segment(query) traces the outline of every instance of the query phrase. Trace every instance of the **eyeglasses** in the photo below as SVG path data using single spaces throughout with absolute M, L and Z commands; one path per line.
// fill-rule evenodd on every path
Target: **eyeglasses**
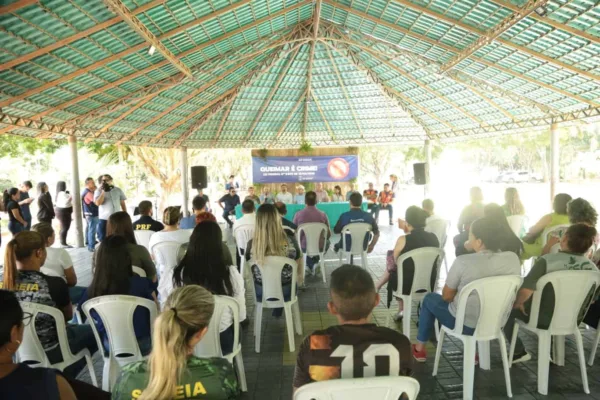
M 24 312 L 23 315 L 23 319 L 22 321 L 24 326 L 28 326 L 30 323 L 33 317 L 33 314 L 28 312 Z

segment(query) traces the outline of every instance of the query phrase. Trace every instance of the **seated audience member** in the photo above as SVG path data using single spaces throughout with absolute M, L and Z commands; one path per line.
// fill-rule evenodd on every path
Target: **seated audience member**
M 317 196 L 317 201 L 318 203 L 322 203 L 329 202 L 329 197 L 327 192 L 324 188 L 322 183 L 317 183 L 316 186 L 315 192 Z
M 153 347 L 149 359 L 132 363 L 125 366 L 112 391 L 112 400 L 129 400 L 133 398 L 144 400 L 173 399 L 179 397 L 189 399 L 222 400 L 236 399 L 239 395 L 238 383 L 231 364 L 225 358 L 200 358 L 193 356 L 193 350 L 207 332 L 214 309 L 214 297 L 209 291 L 197 285 L 188 285 L 177 289 L 169 297 L 161 314 L 155 319 L 152 339 Z
M 435 205 L 432 199 L 424 199 L 422 203 L 422 209 L 426 212 L 428 216 L 426 220 L 426 225 L 438 220 L 446 220 L 434 212 Z
M 484 213 L 483 194 L 481 188 L 477 187 L 472 187 L 470 190 L 470 195 L 471 203 L 463 209 L 459 217 L 457 225 L 459 233 L 469 230 L 471 223 L 478 219 L 483 217 Z
M 258 205 L 260 205 L 260 197 L 255 194 L 255 190 L 254 187 L 250 186 L 249 188 L 248 186 L 248 193 L 244 200 L 252 200 L 254 203 L 256 208 Z
M 372 182 L 368 182 L 368 189 L 363 191 L 363 196 L 368 203 L 368 209 L 373 217 L 376 221 L 378 220 L 379 210 L 379 206 L 377 202 L 378 198 L 378 191 L 374 189 Z
M 178 225 L 180 220 L 180 208 L 171 206 L 165 209 L 163 213 L 163 222 L 165 225 L 165 229 L 152 235 L 149 244 L 149 248 L 152 249 L 154 245 L 164 242 L 174 242 L 182 244 L 188 242 L 192 232 L 192 229 L 179 229 Z M 165 272 L 165 268 L 170 267 L 171 269 L 174 265 L 170 266 L 162 265 L 156 265 L 161 274 Z M 197 221 L 198 217 L 210 213 L 201 213 L 195 216 Z
M 4 268 L 0 274 L 1 281 L 0 289 L 14 291 L 19 301 L 36 303 L 56 308 L 61 311 L 66 321 L 70 321 L 73 317 L 73 307 L 69 297 L 68 286 L 62 278 L 45 275 L 39 271 L 46 258 L 46 248 L 43 236 L 37 232 L 29 231 L 23 231 L 16 235 L 7 245 L 5 252 Z M 53 319 L 50 315 L 40 314 L 34 322 L 42 346 L 51 364 L 62 362 L 62 354 L 58 342 L 57 330 Z M 97 349 L 96 341 L 91 327 L 87 325 L 66 324 L 66 332 L 70 349 L 75 354 L 86 348 L 93 354 Z M 64 369 L 66 375 L 74 378 L 85 365 L 85 361 L 83 360 Z
M 215 295 L 222 295 L 234 298 L 240 306 L 240 321 L 246 320 L 246 313 L 244 280 L 236 266 L 226 260 L 221 249 L 222 237 L 221 227 L 215 222 L 205 222 L 196 226 L 191 237 L 185 257 L 173 271 L 173 283 L 176 288 L 186 285 L 200 285 Z M 229 308 L 227 308 L 220 323 L 220 339 L 222 352 L 225 356 L 233 351 L 234 339 L 233 314 Z
M 516 188 L 512 187 L 508 187 L 505 192 L 505 203 L 502 207 L 506 217 L 515 216 L 525 216 L 525 210 L 520 198 L 519 194 Z M 526 235 L 525 223 L 525 219 L 523 219 L 523 222 L 519 231 L 518 236 L 520 238 Z
M 592 245 L 597 233 L 596 228 L 583 224 L 575 224 L 570 226 L 560 240 L 560 249 L 559 253 L 547 254 L 539 257 L 525 278 L 519 291 L 511 314 L 504 328 L 506 338 L 511 341 L 515 320 L 529 321 L 533 295 L 536 289 L 537 281 L 548 273 L 567 270 L 597 270 L 595 265 L 584 255 Z M 538 320 L 538 328 L 547 329 L 551 322 L 555 304 L 555 297 L 552 285 L 548 285 L 543 291 Z M 514 353 L 513 363 L 528 361 L 531 357 L 527 352 L 521 340 L 517 337 Z
M 203 198 L 205 202 L 206 206 L 206 211 L 208 212 L 212 212 L 210 208 L 210 203 L 209 196 L 203 193 L 203 189 L 202 188 L 198 188 L 200 189 L 197 189 L 197 196 L 199 196 Z
M 354 193 L 359 193 L 359 194 L 361 193 L 357 190 L 358 186 L 356 183 L 351 183 L 350 186 L 350 190 L 346 192 L 345 201 L 349 201 L 350 200 L 350 196 Z
M 341 202 L 345 201 L 345 198 L 342 192 L 342 190 L 340 186 L 339 185 L 335 185 L 334 187 L 334 191 L 332 195 L 332 202 Z
M 293 223 L 293 222 L 286 218 L 287 212 L 287 208 L 285 203 L 279 202 L 275 202 L 275 206 L 278 212 L 281 217 L 282 223 L 283 226 L 288 228 L 294 231 L 297 229 L 297 225 Z M 291 232 L 292 231 L 286 230 L 286 234 L 290 234 Z
M 157 281 L 157 277 L 156 268 L 148 250 L 143 246 L 137 244 L 133 231 L 131 219 L 126 212 L 119 211 L 111 215 L 108 220 L 106 232 L 107 236 L 112 235 L 116 235 L 124 237 L 127 242 L 126 246 L 132 261 L 132 265 L 142 268 L 146 273 L 148 278 L 155 282 Z M 94 254 L 94 258 L 95 260 L 98 248 Z M 152 235 L 152 238 L 157 235 L 158 232 Z
M 430 293 L 426 295 L 422 303 L 419 319 L 417 342 L 413 347 L 413 355 L 418 362 L 425 362 L 427 357 L 425 346 L 434 328 L 436 318 L 444 326 L 453 329 L 455 325 L 458 295 L 466 285 L 478 279 L 495 276 L 512 275 L 520 275 L 520 260 L 513 252 L 500 252 L 503 239 L 496 233 L 501 229 L 498 223 L 489 217 L 484 217 L 473 222 L 470 227 L 469 234 L 470 245 L 476 253 L 457 257 L 450 270 L 441 295 L 437 293 Z M 479 299 L 475 296 L 470 296 L 467 303 L 463 330 L 463 334 L 473 335 L 479 315 Z
M 397 239 L 393 252 L 393 259 L 388 264 L 384 274 L 377 283 L 377 290 L 378 292 L 385 283 L 388 283 L 388 308 L 391 303 L 392 293 L 398 290 L 398 275 L 396 261 L 398 257 L 408 252 L 419 248 L 428 247 L 439 248 L 439 242 L 437 236 L 433 233 L 425 232 L 425 222 L 428 214 L 422 209 L 416 206 L 411 206 L 406 211 L 405 216 L 405 220 L 398 220 L 398 227 L 406 233 Z M 408 259 L 403 262 L 402 271 L 403 283 L 402 294 L 410 294 L 413 279 L 415 271 L 415 266 L 412 259 Z M 431 291 L 435 290 L 435 286 L 437 275 L 436 260 L 432 269 L 431 278 Z M 401 319 L 403 307 L 402 301 L 398 298 L 399 310 L 396 320 Z
M 303 185 L 298 185 L 296 188 L 296 194 L 294 197 L 294 203 L 297 204 L 305 204 L 305 189 Z
M 379 238 L 379 230 L 376 222 L 373 218 L 371 214 L 362 210 L 362 196 L 355 192 L 350 199 L 350 211 L 343 213 L 338 220 L 334 228 L 334 233 L 341 234 L 344 228 L 351 223 L 369 223 L 372 227 L 372 231 L 374 236 L 371 243 L 367 248 L 368 236 L 365 237 L 365 247 L 368 253 L 372 252 Z M 334 245 L 334 250 L 336 253 L 342 248 L 343 244 L 342 237 L 340 237 L 340 241 Z M 350 251 L 351 242 L 349 234 L 347 237 L 347 247 L 346 251 Z
M 81 307 L 87 300 L 102 296 L 113 295 L 127 295 L 155 301 L 158 307 L 155 291 L 155 285 L 150 279 L 136 275 L 132 269 L 132 260 L 128 247 L 128 242 L 123 236 L 109 235 L 103 240 L 94 260 L 92 281 L 90 285 L 85 291 L 78 306 L 80 313 L 84 315 Z M 150 325 L 150 314 L 146 308 L 138 307 L 133 313 L 133 326 L 140 349 L 143 355 L 147 355 L 151 350 Z M 109 351 L 109 343 L 103 322 L 93 309 L 92 318 L 102 339 L 105 353 Z
M 133 223 L 133 230 L 150 230 L 156 232 L 158 232 L 164 229 L 163 224 L 156 220 L 152 218 L 153 214 L 152 202 L 145 200 L 140 202 L 138 207 L 140 218 Z
M 323 223 L 327 225 L 327 233 L 325 237 L 321 236 L 320 243 L 322 249 L 324 245 L 324 254 L 329 248 L 330 244 L 329 239 L 331 236 L 330 224 L 326 214 L 316 208 L 316 193 L 312 191 L 307 192 L 305 197 L 306 207 L 295 214 L 293 222 L 295 225 L 299 226 L 306 223 Z M 319 262 L 320 258 L 317 254 L 317 256 L 307 257 L 307 263 L 306 267 L 312 274 L 314 271 L 314 266 Z M 301 248 L 306 251 L 306 241 L 304 235 L 301 236 Z
M 371 323 L 372 310 L 379 304 L 380 298 L 376 292 L 372 278 L 368 272 L 357 266 L 345 264 L 332 272 L 330 286 L 330 300 L 327 305 L 328 311 L 337 318 L 339 325 L 316 331 L 305 338 L 300 347 L 296 364 L 293 383 L 294 390 L 312 382 L 340 378 L 360 378 L 370 376 L 410 376 L 412 372 L 412 360 L 410 352 L 410 343 L 407 337 L 396 331 Z M 376 368 L 375 359 L 371 359 L 373 364 L 369 363 L 372 373 L 365 373 L 367 369 L 362 362 L 349 364 L 347 356 L 354 360 L 366 360 L 366 355 L 377 348 L 385 348 L 385 363 L 382 359 Z M 340 350 L 345 354 L 338 358 Z
M 207 204 L 202 196 L 195 196 L 192 202 L 192 210 L 193 212 L 191 216 L 181 218 L 179 225 L 179 229 L 194 229 L 196 225 L 196 217 L 200 214 L 207 212 L 206 208 Z
M 263 189 L 262 193 L 259 197 L 260 201 L 260 204 L 274 204 L 275 202 L 274 196 L 270 193 L 270 190 L 268 186 L 264 186 Z
M 250 227 L 254 227 L 256 219 L 255 208 L 255 203 L 250 199 L 246 199 L 242 204 L 242 217 L 234 222 L 233 230 L 234 234 L 237 229 Z
M 542 246 L 543 240 L 542 234 L 545 229 L 560 225 L 564 225 L 569 224 L 569 217 L 567 214 L 567 204 L 573 199 L 570 195 L 563 193 L 558 193 L 553 200 L 553 212 L 544 216 L 533 226 L 529 230 L 523 239 L 524 245 L 524 253 L 521 258 L 525 260 L 533 257 L 537 257 L 541 255 L 543 250 Z
M 47 256 L 43 265 L 39 271 L 50 276 L 58 276 L 64 280 L 69 288 L 69 292 L 71 301 L 76 304 L 79 300 L 86 287 L 76 286 L 77 282 L 77 276 L 73 266 L 73 262 L 68 252 L 63 248 L 57 248 L 51 247 L 55 241 L 55 233 L 50 223 L 41 222 L 33 226 L 32 230 L 41 234 L 46 244 L 46 250 Z
M 222 215 L 225 220 L 231 229 L 234 223 L 230 220 L 230 216 L 235 215 L 235 208 L 240 202 L 239 196 L 236 193 L 236 188 L 231 187 L 228 193 L 221 197 L 218 202 L 219 206 L 224 210 Z
M 36 400 L 75 400 L 76 398 L 89 400 L 102 399 L 110 399 L 110 394 L 81 381 L 70 380 L 64 377 L 60 371 L 50 368 L 32 368 L 24 363 L 15 363 L 14 359 L 18 349 L 22 343 L 25 326 L 32 323 L 32 314 L 24 313 L 14 292 L 0 289 L 0 304 L 2 304 L 2 313 L 0 313 L 0 391 L 3 399 Z
M 378 201 L 379 205 L 378 206 L 377 221 L 380 210 L 387 210 L 389 214 L 389 225 L 393 225 L 393 204 L 392 206 L 393 198 L 393 192 L 389 188 L 389 184 L 385 183 L 383 191 L 379 193 Z
M 281 190 L 276 196 L 276 201 L 279 202 L 286 204 L 292 204 L 293 202 L 293 197 L 292 193 L 288 192 L 286 183 L 281 185 Z
M 296 239 L 294 235 L 288 235 L 284 232 L 278 212 L 274 205 L 265 204 L 258 209 L 256 215 L 256 225 L 253 238 L 248 243 L 245 255 L 247 261 L 254 260 L 256 264 L 251 265 L 255 291 L 258 301 L 262 301 L 262 276 L 257 264 L 264 268 L 264 261 L 267 256 L 278 256 L 290 258 L 298 263 L 297 278 L 299 284 L 303 284 L 302 254 Z M 291 295 L 292 269 L 291 265 L 286 265 L 283 269 L 281 275 L 284 299 L 289 299 Z M 273 316 L 282 316 L 283 308 L 273 309 Z

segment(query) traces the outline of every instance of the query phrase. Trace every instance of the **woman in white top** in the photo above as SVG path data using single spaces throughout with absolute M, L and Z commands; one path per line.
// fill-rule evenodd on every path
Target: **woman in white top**
M 334 192 L 332 195 L 332 202 L 340 202 L 347 201 L 342 193 L 342 190 L 340 186 L 339 185 L 335 185 L 337 186 L 334 186 Z
M 222 250 L 222 230 L 216 222 L 206 221 L 197 225 L 191 236 L 186 255 L 173 272 L 173 285 L 177 287 L 192 284 L 202 286 L 215 295 L 222 295 L 234 298 L 239 304 L 240 322 L 246 319 L 245 291 L 243 278 L 235 266 L 227 262 Z M 233 351 L 234 330 L 231 310 L 227 309 L 223 314 L 220 324 L 220 339 L 222 351 L 225 356 Z
M 149 242 L 148 247 L 154 259 L 159 276 L 163 274 L 169 274 L 169 271 L 176 266 L 177 262 L 176 255 L 180 245 L 188 242 L 192 232 L 192 229 L 180 229 L 179 224 L 181 217 L 180 207 L 167 207 L 163 213 L 163 219 L 164 229 L 152 235 Z M 157 257 L 156 252 L 152 249 L 155 245 L 164 242 L 173 242 L 174 244 L 172 253 L 166 254 L 170 257 Z M 166 297 L 164 297 L 163 302 L 166 301 Z M 165 283 L 161 282 L 159 285 Z
M 66 239 L 72 220 L 72 214 L 73 210 L 72 203 L 72 195 L 66 189 L 66 182 L 62 181 L 58 181 L 56 186 L 55 209 L 56 216 L 60 223 L 60 243 L 63 248 L 72 248 L 67 243 Z

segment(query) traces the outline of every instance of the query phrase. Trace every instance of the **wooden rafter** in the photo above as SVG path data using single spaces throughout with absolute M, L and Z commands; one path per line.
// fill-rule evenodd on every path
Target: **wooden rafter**
M 454 67 L 480 49 L 486 46 L 495 40 L 511 47 L 515 47 L 519 50 L 524 51 L 524 47 L 500 40 L 500 36 L 529 15 L 537 8 L 546 4 L 549 0 L 530 0 L 522 6 L 519 10 L 503 20 L 497 25 L 488 31 L 482 33 L 480 38 L 458 54 L 449 60 L 448 62 L 441 66 L 441 72 L 445 72 Z M 532 52 L 537 58 L 541 55 L 537 52 Z
M 311 97 L 312 73 L 312 69 L 314 60 L 314 54 L 316 42 L 313 40 L 310 44 L 309 56 L 307 68 L 307 81 L 305 94 L 304 109 L 302 131 L 302 139 L 304 139 L 306 135 L 308 120 L 308 110 L 309 104 Z
M 596 81 L 600 80 L 600 76 L 595 75 L 591 72 L 580 69 L 556 59 L 549 57 L 545 55 L 503 39 L 497 37 L 496 41 L 506 46 L 530 55 L 544 61 L 555 65 L 571 72 L 588 78 Z M 333 7 L 343 10 L 367 20 L 407 34 L 416 38 L 427 37 L 408 30 L 407 30 L 395 24 L 370 15 L 339 3 L 333 0 L 322 0 L 327 4 Z M 392 0 L 395 2 L 433 17 L 460 27 L 474 33 L 483 35 L 485 32 L 477 28 L 472 27 L 466 24 L 448 17 L 446 15 L 436 12 L 424 7 L 415 5 L 407 0 Z M 449 51 L 455 53 L 459 53 L 460 49 L 451 46 L 447 46 Z M 437 46 L 446 47 L 440 42 L 427 38 Z
M 226 106 L 226 107 L 223 113 L 223 115 L 219 124 L 217 131 L 213 140 L 213 147 L 215 146 L 219 139 L 223 128 L 226 122 L 230 112 L 233 107 L 233 101 Z
M 331 138 L 334 142 L 338 142 L 333 131 L 323 111 L 315 92 L 313 92 L 312 95 L 315 105 L 322 119 Z
M 280 127 L 274 139 L 275 140 L 279 139 L 279 138 L 285 129 L 289 122 L 295 114 L 301 103 L 302 103 L 306 96 L 306 89 L 305 92 L 302 94 L 300 96 L 290 112 Z
M 286 76 L 288 71 L 296 57 L 301 47 L 299 44 L 293 52 L 289 57 L 286 63 L 283 67 L 275 83 L 271 89 L 269 93 L 261 105 L 251 126 L 246 136 L 245 140 L 248 140 L 251 136 L 263 115 L 270 103 L 273 97 L 279 88 L 283 80 Z
M 20 9 L 31 5 L 36 4 L 40 1 L 38 0 L 19 0 L 10 4 L 1 6 L 0 9 L 0 15 L 5 15 L 16 11 Z
M 111 10 L 117 14 L 134 30 L 148 43 L 152 46 L 159 52 L 174 66 L 188 77 L 192 77 L 192 73 L 188 66 L 184 63 L 171 52 L 138 18 L 133 15 L 121 0 L 103 0 Z
M 58 79 L 44 84 L 29 90 L 17 96 L 11 97 L 4 101 L 0 101 L 0 108 L 33 95 L 60 84 L 73 79 L 85 73 L 92 71 L 109 63 L 127 56 L 148 47 L 146 43 L 141 43 L 90 65 L 84 68 L 77 70 Z M 223 41 L 239 33 L 252 28 L 286 13 L 311 3 L 311 0 L 306 0 L 264 17 L 204 43 L 196 47 L 176 55 L 181 58 L 200 51 L 219 42 Z M 135 73 L 127 76 L 101 88 L 97 89 L 98 92 L 102 92 L 153 70 L 169 64 L 169 62 L 165 60 Z M 163 40 L 197 25 L 195 20 L 180 26 L 159 36 L 157 40 Z M 211 19 L 221 14 L 218 9 L 217 12 L 210 14 Z M 90 96 L 89 92 L 88 94 L 77 98 L 76 102 L 85 96 Z
M 347 103 L 353 117 L 355 123 L 360 134 L 361 138 L 364 138 L 364 133 L 361 126 L 360 122 L 358 118 L 352 102 L 351 101 L 347 90 L 342 77 L 338 69 L 335 61 L 328 47 L 325 47 L 325 49 L 329 58 L 333 68 L 339 84 Z
M 354 14 L 373 23 L 381 25 L 410 37 L 417 39 L 455 54 L 460 50 L 453 47 L 432 39 L 424 35 L 411 31 L 392 23 L 373 17 L 372 16 L 328 0 L 323 0 L 328 4 Z M 487 66 L 492 68 L 496 68 L 512 76 L 517 77 L 560 94 L 564 96 L 592 106 L 598 106 L 600 103 L 566 91 L 532 78 L 520 73 L 501 66 L 473 54 L 470 58 Z M 403 46 L 400 42 L 398 45 Z
M 88 29 L 84 30 L 73 35 L 62 39 L 52 44 L 38 49 L 17 58 L 8 61 L 0 65 L 0 71 L 10 68 L 28 61 L 57 49 L 61 47 L 66 46 L 80 39 L 90 36 L 95 33 L 108 28 L 123 21 L 120 17 L 115 17 L 100 23 L 96 24 Z M 167 0 L 154 0 L 131 11 L 135 15 L 145 12 L 164 3 Z M 0 14 L 4 14 L 4 12 L 0 12 Z

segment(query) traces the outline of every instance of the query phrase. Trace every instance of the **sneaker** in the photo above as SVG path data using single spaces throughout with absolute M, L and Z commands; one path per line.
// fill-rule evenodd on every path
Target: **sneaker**
M 420 352 L 416 350 L 416 345 L 414 344 L 410 347 L 412 347 L 412 354 L 414 358 L 417 362 L 426 362 L 427 354 L 425 349 L 424 349 L 421 351 Z
M 389 221 L 389 225 L 392 226 L 394 225 L 392 221 Z
M 524 362 L 531 360 L 531 355 L 525 351 L 525 352 L 518 354 L 514 354 L 512 364 Z
M 70 248 L 74 248 L 73 247 L 67 244 L 62 244 L 60 247 L 64 249 Z
M 395 322 L 399 322 L 403 320 L 403 311 L 401 311 L 394 315 L 393 319 Z

